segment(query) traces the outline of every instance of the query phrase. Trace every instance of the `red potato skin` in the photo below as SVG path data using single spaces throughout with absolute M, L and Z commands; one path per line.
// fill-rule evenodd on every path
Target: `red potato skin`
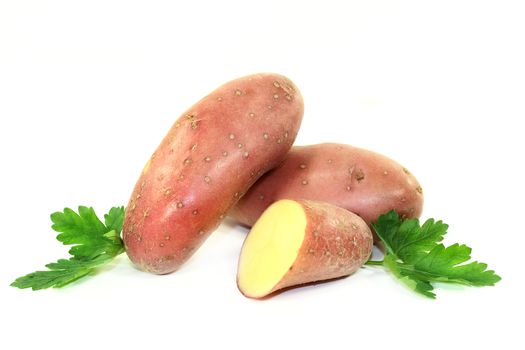
M 292 266 L 270 293 L 284 288 L 317 281 L 332 279 L 349 275 L 359 269 L 369 258 L 372 252 L 373 240 L 372 232 L 365 222 L 358 216 L 344 209 L 327 203 L 313 201 L 299 200 L 297 202 L 303 207 L 307 220 L 304 239 L 296 259 Z
M 138 268 L 152 273 L 163 274 L 175 271 L 189 258 L 218 225 L 228 211 L 259 177 L 282 162 L 294 141 L 301 122 L 304 108 L 301 94 L 292 82 L 284 76 L 273 74 L 257 74 L 232 81 L 220 87 L 197 103 L 178 118 L 146 165 L 133 190 L 126 212 L 123 229 L 123 239 L 128 256 Z
M 262 177 L 250 189 L 229 214 L 237 221 L 247 226 L 251 227 L 269 205 L 280 199 L 303 199 L 327 202 L 346 209 L 359 215 L 369 225 L 381 215 L 391 210 L 396 210 L 400 216 L 407 218 L 415 218 L 420 216 L 423 208 L 423 195 L 421 186 L 413 175 L 405 168 L 396 162 L 382 155 L 366 150 L 342 144 L 327 143 L 316 145 L 293 147 L 282 164 Z

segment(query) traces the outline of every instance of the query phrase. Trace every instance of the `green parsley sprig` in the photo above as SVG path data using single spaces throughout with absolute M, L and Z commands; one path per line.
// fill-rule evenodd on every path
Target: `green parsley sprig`
M 52 229 L 58 232 L 57 240 L 66 245 L 73 245 L 69 251 L 72 256 L 68 259 L 61 259 L 54 263 L 47 264 L 48 271 L 37 271 L 16 279 L 10 286 L 19 288 L 30 288 L 37 290 L 53 287 L 57 288 L 62 287 L 91 273 L 124 252 L 124 246 L 120 236 L 124 218 L 124 207 L 113 207 L 104 217 L 104 224 L 98 217 L 92 207 L 79 206 L 78 213 L 66 207 L 63 212 L 56 212 L 51 215 Z
M 447 232 L 448 225 L 442 222 L 429 219 L 421 227 L 418 219 L 402 220 L 394 210 L 381 216 L 372 226 L 385 246 L 385 256 L 383 261 L 368 261 L 366 265 L 381 265 L 385 267 L 410 288 L 426 297 L 435 298 L 433 283 L 438 282 L 454 283 L 472 286 L 491 286 L 502 279 L 492 270 L 487 270 L 487 264 L 475 261 L 466 263 L 471 257 L 471 248 L 465 245 L 454 244 L 447 247 L 440 243 Z

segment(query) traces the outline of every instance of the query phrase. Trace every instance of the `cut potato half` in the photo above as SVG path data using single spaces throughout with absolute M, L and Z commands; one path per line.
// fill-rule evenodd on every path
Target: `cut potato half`
M 373 239 L 371 231 L 363 220 L 356 215 L 344 209 L 325 203 L 309 201 L 281 200 L 271 205 L 261 216 L 255 224 L 244 242 L 240 255 L 237 279 L 238 287 L 243 294 L 252 298 L 261 298 L 277 290 L 290 286 L 339 277 L 351 274 L 366 262 L 371 253 Z

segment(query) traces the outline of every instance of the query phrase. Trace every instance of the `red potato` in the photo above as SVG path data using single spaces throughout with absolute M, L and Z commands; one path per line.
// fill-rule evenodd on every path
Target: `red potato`
M 292 82 L 285 77 L 274 74 L 257 74 L 232 81 L 220 87 L 187 110 L 174 124 L 146 165 L 134 189 L 127 207 L 123 230 L 123 239 L 128 256 L 140 269 L 154 273 L 163 274 L 177 270 L 195 251 L 218 225 L 228 211 L 260 176 L 282 162 L 294 141 L 301 122 L 304 108 L 301 94 Z
M 257 181 L 231 211 L 230 215 L 239 222 L 248 226 L 252 226 L 268 206 L 280 199 L 303 199 L 327 202 L 351 211 L 362 217 L 369 224 L 382 214 L 395 209 L 401 217 L 411 218 L 420 217 L 423 206 L 423 196 L 422 189 L 415 177 L 405 168 L 396 162 L 382 155 L 363 149 L 341 144 L 327 144 L 293 147 L 283 163 L 277 168 L 266 174 Z
M 366 223 L 358 216 L 346 210 L 327 203 L 299 200 L 280 200 L 271 205 L 262 215 L 253 227 L 245 240 L 240 255 L 237 278 L 238 288 L 246 297 L 261 298 L 283 288 L 307 283 L 350 275 L 365 263 L 371 254 L 373 242 L 372 234 Z

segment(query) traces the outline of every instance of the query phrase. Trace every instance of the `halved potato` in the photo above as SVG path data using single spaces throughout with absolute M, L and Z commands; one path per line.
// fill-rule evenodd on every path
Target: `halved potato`
M 243 245 L 239 261 L 237 280 L 240 291 L 247 297 L 260 298 L 286 287 L 349 275 L 354 272 L 367 261 L 371 253 L 373 241 L 372 233 L 364 221 L 358 216 L 344 209 L 326 203 L 300 200 L 280 200 L 271 205 L 262 215 L 252 228 Z

